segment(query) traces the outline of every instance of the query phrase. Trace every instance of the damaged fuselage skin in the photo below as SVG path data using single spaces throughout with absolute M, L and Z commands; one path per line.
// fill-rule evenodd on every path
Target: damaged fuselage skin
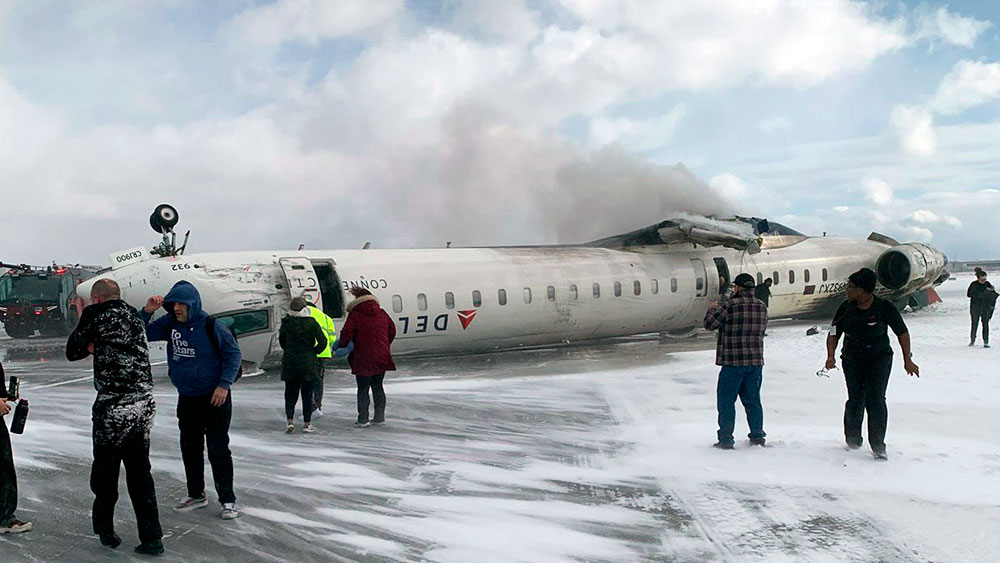
M 831 237 L 808 237 L 781 227 L 756 236 L 751 251 L 739 245 L 709 247 L 671 235 L 660 240 L 610 238 L 579 246 L 370 250 L 316 250 L 227 252 L 186 255 L 151 256 L 141 247 L 111 255 L 113 268 L 96 276 L 114 278 L 121 286 L 123 299 L 138 308 L 153 294 L 166 294 L 175 282 L 186 279 L 200 289 L 205 309 L 233 328 L 250 369 L 270 365 L 281 356 L 276 333 L 293 297 L 303 296 L 342 324 L 351 286 L 369 288 L 396 323 L 397 338 L 392 347 L 395 355 L 469 353 L 651 333 L 684 334 L 700 326 L 705 311 L 738 273 L 749 273 L 759 281 L 771 278 L 770 318 L 812 317 L 830 314 L 843 299 L 848 275 L 864 266 L 876 270 L 880 282 L 877 293 L 896 302 L 931 289 L 947 277 L 945 255 L 925 244 L 902 244 L 877 234 L 864 241 Z M 77 289 L 81 296 L 89 295 L 90 282 Z

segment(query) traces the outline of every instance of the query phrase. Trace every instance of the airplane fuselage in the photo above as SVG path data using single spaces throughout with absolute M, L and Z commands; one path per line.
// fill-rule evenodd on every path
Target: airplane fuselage
M 320 307 L 342 324 L 350 286 L 369 288 L 396 323 L 397 338 L 392 347 L 395 355 L 465 353 L 591 340 L 646 333 L 686 333 L 699 326 L 710 303 L 719 299 L 721 284 L 745 271 L 759 280 L 773 278 L 770 318 L 828 315 L 842 300 L 847 276 L 861 267 L 875 268 L 876 260 L 891 246 L 877 242 L 817 236 L 755 254 L 719 247 L 704 248 L 689 244 L 636 246 L 620 249 L 589 247 L 529 247 L 381 250 L 321 250 L 206 253 L 172 257 L 125 257 L 116 269 L 98 276 L 117 279 L 125 301 L 140 308 L 152 294 L 166 294 L 175 282 L 186 279 L 200 289 L 205 309 L 235 329 L 245 360 L 261 367 L 281 357 L 276 334 L 292 297 L 300 295 Z M 895 292 L 880 287 L 881 294 L 893 297 Z

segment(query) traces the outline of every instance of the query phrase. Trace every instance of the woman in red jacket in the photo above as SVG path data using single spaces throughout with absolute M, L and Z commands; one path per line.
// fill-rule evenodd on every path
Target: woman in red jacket
M 371 422 L 378 424 L 384 423 L 385 405 L 385 395 L 383 386 L 384 372 L 396 369 L 391 356 L 390 347 L 396 333 L 394 323 L 387 313 L 381 308 L 377 299 L 366 288 L 354 287 L 349 292 L 356 298 L 347 305 L 348 316 L 337 342 L 340 348 L 344 348 L 353 342 L 354 348 L 348 358 L 352 373 L 356 376 L 357 386 L 358 417 L 355 425 L 365 427 L 369 425 L 369 387 L 374 398 L 374 417 Z

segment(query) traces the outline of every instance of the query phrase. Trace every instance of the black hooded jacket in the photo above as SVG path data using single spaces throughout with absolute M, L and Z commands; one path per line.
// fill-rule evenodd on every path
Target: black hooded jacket
M 283 317 L 279 333 L 279 343 L 283 349 L 281 381 L 301 381 L 314 382 L 319 380 L 321 361 L 317 356 L 325 350 L 328 344 L 327 337 L 316 321 L 311 317 L 304 317 L 290 315 Z
M 67 358 L 72 361 L 83 359 L 89 355 L 88 344 L 94 344 L 94 385 L 98 394 L 92 410 L 94 441 L 102 445 L 120 445 L 124 439 L 137 433 L 149 435 L 155 413 L 155 402 L 152 394 L 153 384 L 144 324 L 137 311 L 125 302 L 117 299 L 85 307 L 76 330 L 68 338 L 66 352 Z
M 991 312 L 994 310 L 998 295 L 997 291 L 991 283 L 987 282 L 982 284 L 977 281 L 973 281 L 968 288 L 967 295 L 970 299 L 970 304 L 973 309 L 985 310 Z

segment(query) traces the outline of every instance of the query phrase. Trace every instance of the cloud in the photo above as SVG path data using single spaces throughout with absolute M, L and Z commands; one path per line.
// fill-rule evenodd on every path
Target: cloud
M 929 108 L 941 115 L 952 115 L 994 100 L 1000 97 L 1000 63 L 988 63 L 964 60 L 957 63 L 942 80 L 936 92 L 928 104 Z
M 757 128 L 762 132 L 766 134 L 771 134 L 778 131 L 791 128 L 792 124 L 789 118 L 783 116 L 779 116 L 761 120 L 757 122 Z
M 232 42 L 243 45 L 277 46 L 287 42 L 298 42 L 310 45 L 316 45 L 323 41 L 357 35 L 388 22 L 402 13 L 404 6 L 404 0 L 340 0 L 333 2 L 322 0 L 279 0 L 271 3 L 249 8 L 237 15 L 226 27 L 226 32 Z
M 683 104 L 677 104 L 668 112 L 661 115 L 642 119 L 618 118 L 597 118 L 592 120 L 590 126 L 590 144 L 597 146 L 601 146 L 612 143 L 617 143 L 632 151 L 644 152 L 662 147 L 671 139 L 679 123 L 687 114 L 687 107 Z
M 884 180 L 877 178 L 868 178 L 863 183 L 863 190 L 867 200 L 876 205 L 882 207 L 887 206 L 893 203 L 893 190 Z
M 908 154 L 916 156 L 928 156 L 934 154 L 937 148 L 937 136 L 934 130 L 932 112 L 918 106 L 902 105 L 897 105 L 892 110 L 890 117 L 890 132 L 897 140 L 901 149 Z
M 730 200 L 731 202 L 738 203 L 749 195 L 749 190 L 746 184 L 734 174 L 726 172 L 712 177 L 710 180 L 709 185 L 719 193 Z
M 991 22 L 978 20 L 971 17 L 964 17 L 958 14 L 948 11 L 947 6 L 943 6 L 932 12 L 925 12 L 917 17 L 915 23 L 914 40 L 940 41 L 949 44 L 971 48 L 981 34 L 992 26 Z

